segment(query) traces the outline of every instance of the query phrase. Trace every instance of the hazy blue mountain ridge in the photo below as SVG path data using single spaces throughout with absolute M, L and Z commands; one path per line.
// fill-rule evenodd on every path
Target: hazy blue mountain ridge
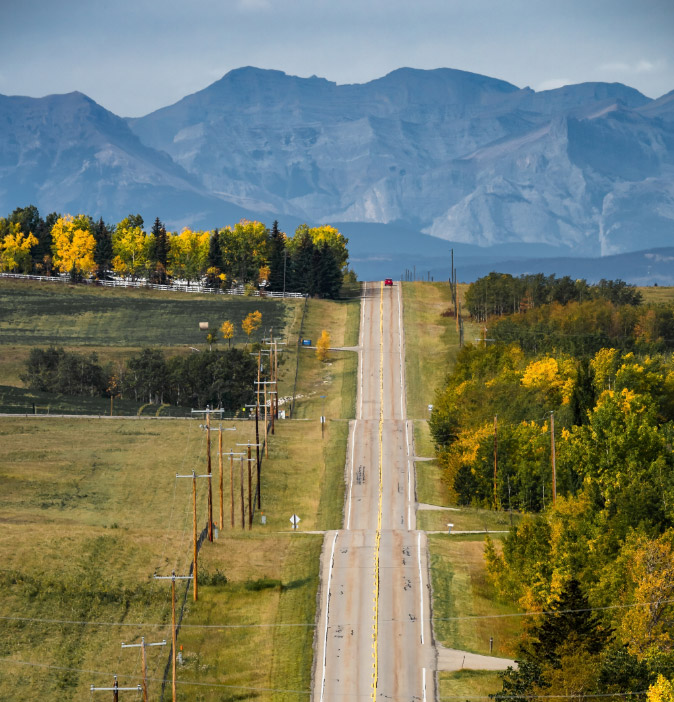
M 298 221 L 391 224 L 408 231 L 482 247 L 544 246 L 563 255 L 602 255 L 674 245 L 674 91 L 654 101 L 623 84 L 587 83 L 539 92 L 480 75 L 451 69 L 423 70 L 403 68 L 365 84 L 339 85 L 321 78 L 301 78 L 249 67 L 232 71 L 208 87 L 144 117 L 122 120 L 79 93 L 38 99 L 0 96 L 0 207 L 5 211 L 33 202 L 43 211 L 85 211 L 113 219 L 138 209 L 149 218 L 159 215 L 171 226 L 221 226 L 243 216 L 278 217 L 289 231 Z

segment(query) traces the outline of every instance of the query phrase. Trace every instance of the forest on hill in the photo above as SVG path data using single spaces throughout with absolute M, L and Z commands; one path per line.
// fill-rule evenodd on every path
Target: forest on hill
M 519 668 L 503 674 L 503 690 L 497 697 L 523 700 L 529 696 L 620 696 L 624 693 L 654 700 L 671 699 L 674 665 L 674 307 L 670 304 L 644 304 L 636 290 L 618 281 L 602 281 L 601 286 L 537 276 L 514 278 L 494 274 L 471 285 L 466 295 L 467 307 L 489 329 L 483 340 L 460 350 L 454 369 L 437 392 L 430 424 L 445 477 L 459 504 L 522 512 L 523 517 L 504 540 L 502 550 L 489 540 L 485 551 L 489 575 L 504 600 L 517 601 L 530 616 L 520 647 Z

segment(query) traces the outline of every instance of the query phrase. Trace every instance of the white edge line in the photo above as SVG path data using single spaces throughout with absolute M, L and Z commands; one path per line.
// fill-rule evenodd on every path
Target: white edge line
M 352 501 L 353 482 L 354 474 L 354 468 L 355 436 L 356 424 L 358 420 L 354 419 L 351 441 L 351 469 L 349 491 L 349 495 L 347 516 L 346 529 L 350 529 L 350 525 Z
M 421 562 L 421 531 L 418 534 L 418 565 L 419 571 L 420 593 L 420 609 L 421 643 L 423 646 L 424 642 L 424 623 L 423 588 L 423 584 Z
M 323 702 L 324 694 L 326 670 L 327 643 L 328 633 L 329 603 L 330 605 L 330 588 L 332 571 L 334 563 L 334 552 L 338 533 L 336 532 L 334 536 L 331 554 L 329 572 L 326 593 L 325 631 L 322 670 L 322 676 L 320 700 Z
M 425 666 L 422 670 L 423 698 L 423 702 L 426 702 L 427 697 L 426 694 L 426 670 Z
M 401 418 L 405 419 L 404 405 L 405 387 L 403 377 L 403 364 L 402 343 L 403 333 L 402 312 L 402 308 L 401 285 L 398 286 L 399 327 L 399 353 L 401 393 L 400 392 L 401 414 Z
M 361 301 L 361 316 L 359 334 L 359 340 L 360 350 L 358 353 L 359 369 L 360 381 L 358 390 L 359 392 L 359 407 L 358 414 L 361 419 L 363 415 L 362 411 L 363 399 L 363 355 L 364 351 L 363 347 L 364 341 L 364 317 L 365 297 L 363 297 Z

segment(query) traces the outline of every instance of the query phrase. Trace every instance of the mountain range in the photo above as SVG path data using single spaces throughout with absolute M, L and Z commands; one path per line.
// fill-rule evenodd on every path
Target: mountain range
M 279 221 L 288 232 L 302 221 L 338 223 L 365 251 L 373 248 L 366 234 L 381 230 L 385 254 L 388 230 L 392 249 L 414 251 L 433 239 L 441 239 L 489 256 L 497 249 L 515 256 L 603 256 L 674 246 L 674 91 L 654 101 L 623 84 L 587 83 L 540 92 L 477 74 L 449 69 L 423 70 L 403 68 L 365 84 L 339 85 L 321 78 L 298 78 L 281 72 L 251 68 L 235 69 L 207 88 L 143 117 L 122 119 L 80 93 L 33 98 L 0 96 L 0 214 L 31 203 L 46 211 L 84 212 L 114 221 L 139 210 L 148 221 L 159 215 L 171 228 L 224 226 L 244 217 Z

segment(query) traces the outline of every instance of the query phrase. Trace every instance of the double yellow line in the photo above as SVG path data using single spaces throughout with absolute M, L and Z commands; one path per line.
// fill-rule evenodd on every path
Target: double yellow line
M 379 568 L 382 519 L 383 471 L 383 350 L 383 300 L 384 284 L 382 280 L 380 291 L 380 413 L 379 420 L 379 475 L 377 529 L 375 539 L 374 562 L 374 573 L 373 594 L 374 598 L 373 615 L 372 654 L 373 660 L 372 702 L 376 702 L 378 677 L 378 616 L 379 594 Z

